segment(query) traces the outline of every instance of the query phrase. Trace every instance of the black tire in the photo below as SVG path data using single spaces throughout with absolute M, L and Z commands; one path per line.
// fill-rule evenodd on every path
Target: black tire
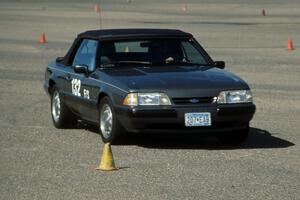
M 247 140 L 249 133 L 249 127 L 246 128 L 241 130 L 240 130 L 227 133 L 222 133 L 222 134 L 218 136 L 219 141 L 223 144 L 228 145 L 238 145 L 242 144 Z
M 110 99 L 108 97 L 104 97 L 100 102 L 99 107 L 99 131 L 101 135 L 102 139 L 104 143 L 108 143 L 108 142 L 112 144 L 116 143 L 121 140 L 122 137 L 124 133 L 124 130 L 121 124 L 117 118 L 116 115 L 115 110 L 112 104 Z M 111 126 L 105 126 L 105 123 L 108 124 L 106 123 L 108 122 L 102 123 L 108 114 L 106 113 L 109 113 L 109 108 L 111 112 L 112 117 L 111 115 L 112 123 L 111 128 L 107 128 Z
M 51 115 L 53 123 L 55 127 L 60 129 L 63 128 L 72 128 L 76 125 L 77 121 L 75 115 L 66 107 L 60 94 L 58 89 L 54 88 L 51 93 L 51 106 L 50 111 L 51 109 Z M 55 104 L 58 103 L 55 101 L 59 101 L 60 108 L 58 109 L 60 110 L 58 114 L 57 111 L 54 111 Z

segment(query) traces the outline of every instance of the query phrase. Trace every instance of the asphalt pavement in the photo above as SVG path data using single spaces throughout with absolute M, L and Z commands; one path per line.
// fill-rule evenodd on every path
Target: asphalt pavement
M 191 135 L 146 135 L 130 136 L 120 144 L 112 146 L 115 162 L 120 169 L 112 172 L 103 172 L 94 170 L 99 162 L 103 145 L 100 135 L 84 126 L 63 130 L 54 128 L 51 119 L 49 98 L 43 90 L 44 69 L 51 60 L 66 53 L 77 34 L 86 30 L 100 28 L 99 14 L 94 12 L 93 7 L 98 1 L 71 1 L 61 0 L 47 1 L 23 0 L 15 1 L 1 0 L 0 5 L 0 199 L 6 200 L 15 199 L 29 200 L 40 199 L 176 199 L 261 199 L 265 200 L 272 199 L 300 199 L 300 124 L 300 2 L 296 0 L 281 1 L 277 0 L 253 1 L 236 0 L 220 1 L 197 0 L 185 1 L 131 0 L 131 4 L 124 0 L 100 1 L 101 28 L 130 28 L 134 27 L 173 28 L 191 32 L 215 60 L 226 60 L 226 69 L 245 79 L 252 88 L 257 111 L 251 123 L 250 137 L 245 144 L 238 146 L 223 146 L 214 138 Z M 295 51 L 286 50 L 289 36 L 293 40 Z M 46 44 L 38 44 L 40 32 L 46 33 Z M 261 15 L 264 8 L 267 16 Z

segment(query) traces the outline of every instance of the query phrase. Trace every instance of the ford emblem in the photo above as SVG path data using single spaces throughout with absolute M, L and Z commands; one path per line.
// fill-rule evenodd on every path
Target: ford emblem
M 192 99 L 189 100 L 189 101 L 194 104 L 197 103 L 199 103 L 199 100 L 194 98 Z

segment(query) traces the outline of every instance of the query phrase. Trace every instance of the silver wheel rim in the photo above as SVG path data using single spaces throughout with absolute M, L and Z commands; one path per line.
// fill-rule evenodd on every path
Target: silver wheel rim
M 113 124 L 113 116 L 112 111 L 109 105 L 108 104 L 104 104 L 102 107 L 100 115 L 100 126 L 101 132 L 104 138 L 109 138 L 111 135 Z
M 60 103 L 59 93 L 56 91 L 55 91 L 52 98 L 52 115 L 55 122 L 59 122 L 58 121 L 60 117 L 61 101 Z

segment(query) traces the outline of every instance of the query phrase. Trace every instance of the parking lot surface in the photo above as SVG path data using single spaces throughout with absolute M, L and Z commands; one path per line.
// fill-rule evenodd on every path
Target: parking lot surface
M 43 90 L 44 71 L 48 62 L 59 56 L 63 56 L 78 33 L 90 29 L 98 29 L 100 25 L 99 14 L 92 9 L 97 1 L 34 1 L 14 1 L 2 0 L 0 4 L 0 199 L 23 199 L 180 199 L 299 199 L 300 195 L 300 69 L 300 2 L 296 0 L 287 0 L 245 1 L 241 0 L 215 1 L 160 1 L 132 0 L 129 4 L 126 0 L 101 1 L 102 28 L 127 28 L 138 27 L 161 28 L 177 28 L 192 33 L 214 59 L 226 61 L 226 69 L 245 79 L 251 86 L 257 111 L 251 123 L 251 134 L 246 144 L 238 146 L 225 146 L 220 144 L 213 138 L 194 135 L 145 135 L 131 136 L 120 144 L 112 146 L 115 161 L 120 170 L 112 172 L 101 172 L 94 169 L 98 165 L 103 145 L 100 135 L 82 125 L 75 129 L 58 130 L 52 124 L 50 110 L 50 100 Z M 287 51 L 287 42 L 289 37 L 293 40 L 295 51 Z M 46 44 L 39 44 L 38 40 L 41 32 L 46 34 Z M 264 8 L 267 16 L 261 15 Z

